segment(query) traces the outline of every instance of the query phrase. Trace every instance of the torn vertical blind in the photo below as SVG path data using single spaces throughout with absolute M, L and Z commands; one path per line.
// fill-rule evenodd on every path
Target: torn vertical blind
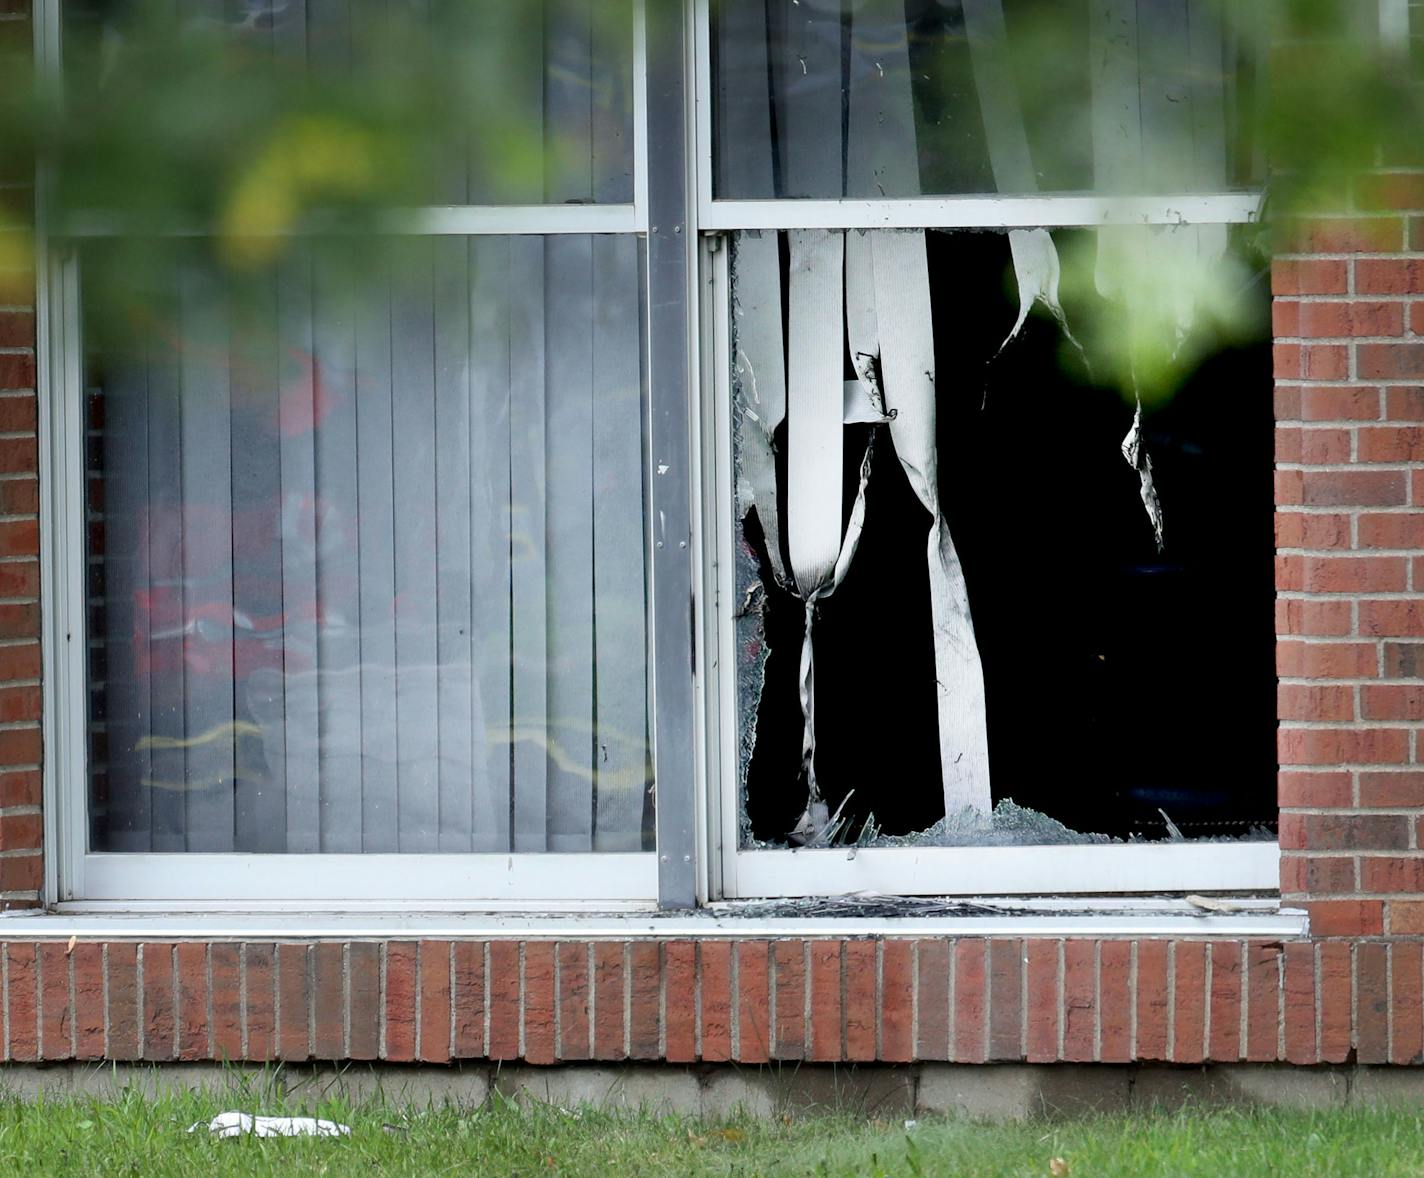
M 982 666 L 971 617 L 964 572 L 939 500 L 935 369 L 928 266 L 923 232 L 877 231 L 865 233 L 847 233 L 847 299 L 852 351 L 863 381 L 879 371 L 892 441 L 913 492 L 931 516 L 927 547 L 942 782 L 947 815 L 970 809 L 986 815 L 991 809 L 985 699 Z
M 947 813 L 988 812 L 991 807 L 983 678 L 962 565 L 939 503 L 934 349 L 927 255 L 922 231 L 790 231 L 789 235 L 786 419 L 787 588 L 803 600 L 806 616 L 798 681 L 803 715 L 803 766 L 808 782 L 808 806 L 793 834 L 799 841 L 814 842 L 823 837 L 832 820 L 815 779 L 815 631 L 816 607 L 838 589 L 852 564 L 863 529 L 875 432 L 861 455 L 856 493 L 848 516 L 842 519 L 845 425 L 888 425 L 895 451 L 916 496 L 931 517 L 925 550 L 931 602 L 941 769 Z M 735 319 L 740 441 L 745 482 L 761 482 L 766 490 L 744 487 L 741 494 L 754 495 L 772 568 L 781 560 L 778 536 L 762 506 L 776 489 L 771 433 L 750 422 L 750 399 L 768 386 L 764 375 L 779 372 L 781 358 L 772 354 L 781 308 L 746 285 L 760 275 L 776 237 L 737 235 Z M 841 381 L 847 340 L 856 381 Z
M 802 842 L 822 838 L 831 822 L 816 781 L 814 628 L 817 604 L 835 592 L 850 567 L 863 526 L 874 432 L 861 458 L 857 491 L 848 519 L 842 522 L 844 425 L 889 422 L 896 453 L 932 523 L 927 539 L 943 786 L 947 812 L 990 810 L 983 678 L 960 561 L 938 503 L 933 335 L 925 241 L 923 232 L 862 234 L 807 230 L 788 233 L 787 348 L 782 352 L 779 253 L 776 235 L 738 235 L 733 316 L 743 479 L 737 488 L 743 516 L 754 502 L 764 534 L 773 576 L 802 599 L 806 612 L 799 681 L 808 805 L 794 834 Z M 832 184 L 852 197 L 915 196 L 919 189 L 907 29 L 899 0 L 864 0 L 853 12 L 848 105 L 851 151 L 844 159 L 823 129 L 840 121 L 840 13 L 825 4 L 798 5 L 785 11 L 785 52 L 772 64 L 782 96 L 778 132 L 785 136 L 791 173 L 820 188 Z M 786 561 L 781 560 L 775 474 L 775 434 L 784 413 L 787 428 Z M 841 381 L 848 324 L 855 382 Z M 755 138 L 771 133 L 757 121 Z
M 790 231 L 788 395 L 788 546 L 795 587 L 806 609 L 799 673 L 800 700 L 803 717 L 802 767 L 808 783 L 808 806 L 796 832 L 803 841 L 815 841 L 828 827 L 831 818 L 821 797 L 815 771 L 815 721 L 814 621 L 818 602 L 834 593 L 843 580 L 856 551 L 863 527 L 873 436 L 862 457 L 857 495 L 843 532 L 841 482 L 846 411 L 860 419 L 867 417 L 856 396 L 848 396 L 841 378 L 845 344 L 844 261 L 845 235 L 831 230 Z
M 848 233 L 846 237 L 846 311 L 852 365 L 860 381 L 885 403 L 894 450 L 918 499 L 931 516 L 927 550 L 936 674 L 937 713 L 942 782 L 947 815 L 967 809 L 987 814 L 991 807 L 985 702 L 982 665 L 972 623 L 963 569 L 939 503 L 933 325 L 925 237 L 923 231 Z M 855 8 L 852 18 L 852 44 L 871 51 L 851 55 L 846 192 L 848 196 L 919 196 L 920 184 L 907 26 L 899 0 L 868 0 Z M 1018 153 L 1026 161 L 1026 143 Z
M 996 186 L 999 191 L 1032 193 L 1039 187 L 1029 147 L 1023 113 L 1012 68 L 1002 0 L 963 0 L 964 19 L 977 94 Z M 1018 317 L 1000 347 L 999 352 L 1020 334 L 1035 303 L 1042 303 L 1075 346 L 1059 297 L 1060 262 L 1052 237 L 1045 228 L 1011 230 L 1008 235 L 1020 303 Z

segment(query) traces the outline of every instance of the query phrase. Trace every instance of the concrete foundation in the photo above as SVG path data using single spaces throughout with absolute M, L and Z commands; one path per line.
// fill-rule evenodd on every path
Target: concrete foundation
M 449 1067 L 382 1065 L 247 1067 L 209 1064 L 121 1065 L 0 1064 L 0 1091 L 21 1097 L 110 1096 L 132 1087 L 147 1092 L 198 1090 L 232 1096 L 248 1108 L 280 1092 L 299 1102 L 339 1095 L 353 1102 L 405 1107 L 437 1105 L 478 1106 L 497 1096 L 520 1103 L 540 1102 L 570 1109 L 587 1106 L 724 1118 L 739 1112 L 768 1116 L 837 1112 L 881 1118 L 946 1115 L 993 1120 L 1191 1106 L 1256 1105 L 1296 1108 L 1325 1108 L 1356 1104 L 1424 1104 L 1424 1068 L 1355 1067 L 1305 1068 L 1275 1065 L 1214 1065 L 1199 1067 L 1083 1065 L 919 1065 L 896 1067 L 785 1065 L 777 1067 L 622 1065 L 533 1067 L 526 1065 Z

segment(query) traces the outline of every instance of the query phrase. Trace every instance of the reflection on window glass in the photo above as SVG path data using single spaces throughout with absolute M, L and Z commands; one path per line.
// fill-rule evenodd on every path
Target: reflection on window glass
M 893 198 L 932 194 L 1094 191 L 1113 194 L 1218 191 L 1250 185 L 1257 177 L 1251 54 L 1243 52 L 1267 5 L 1221 5 L 1215 0 L 715 0 L 712 44 L 716 198 Z
M 366 281 L 357 286 L 335 256 L 294 249 L 272 277 L 224 286 L 199 262 L 177 261 L 117 317 L 94 308 L 88 324 L 92 846 L 102 851 L 413 852 L 642 850 L 651 838 L 644 535 L 641 241 L 630 236 L 391 239 L 364 244 Z M 83 259 L 96 290 L 112 251 L 94 246 Z
M 1177 385 L 1144 399 L 1140 429 L 1133 396 L 1110 381 L 1113 314 L 1093 283 L 1093 261 L 1120 236 L 1058 230 L 1053 236 L 1065 260 L 1061 320 L 1044 305 L 1006 342 L 1019 309 L 1008 235 L 990 232 L 737 233 L 732 244 L 733 418 L 736 509 L 734 616 L 743 845 L 1001 845 L 1120 840 L 1271 839 L 1275 829 L 1271 367 L 1266 273 L 1236 241 L 1213 264 L 1237 296 L 1231 307 L 1184 304 Z M 1139 230 L 1135 248 L 1161 258 L 1179 230 Z M 957 632 L 941 607 L 962 582 L 969 627 Z M 1142 496 L 1144 467 L 1162 507 L 1161 548 Z M 984 780 L 962 777 L 981 740 L 988 751 Z M 816 274 L 817 250 L 833 254 L 843 240 L 844 266 Z M 843 379 L 841 399 L 805 394 Z M 873 289 L 860 279 L 873 260 Z
M 366 187 L 418 204 L 628 203 L 633 197 L 633 28 L 631 0 L 439 0 L 435 3 L 383 0 L 66 0 L 67 100 L 105 127 L 100 150 L 123 149 L 147 184 L 115 182 L 99 161 L 71 160 L 76 185 L 95 176 L 117 192 L 87 191 L 90 206 L 154 199 L 153 187 L 175 186 L 166 196 L 181 207 L 207 184 L 285 178 L 333 202 Z

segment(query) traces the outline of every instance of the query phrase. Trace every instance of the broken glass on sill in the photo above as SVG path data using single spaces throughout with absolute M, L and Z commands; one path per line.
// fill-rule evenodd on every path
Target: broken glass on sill
M 839 454 L 822 462 L 816 487 L 798 489 L 788 460 L 800 437 L 786 390 L 806 348 L 829 347 L 845 385 L 882 380 L 884 356 L 856 354 L 851 246 L 845 259 L 846 342 L 790 329 L 798 289 L 790 280 L 791 244 L 774 233 L 737 235 L 732 244 L 732 411 L 736 481 L 735 618 L 742 845 L 963 846 L 1274 838 L 1274 688 L 1270 616 L 1272 588 L 1270 367 L 1263 311 L 1268 296 L 1255 275 L 1242 294 L 1247 311 L 1230 331 L 1208 329 L 1185 365 L 1191 372 L 1171 401 L 1136 404 L 1111 385 L 1100 339 L 1082 331 L 1102 297 L 1092 283 L 1064 284 L 1062 311 L 1043 304 L 1004 346 L 1020 308 L 1011 243 L 1003 233 L 909 233 L 925 242 L 934 486 L 972 613 L 971 641 L 982 668 L 988 760 L 987 804 L 946 809 L 933 602 L 923 543 L 935 523 L 893 426 L 897 390 L 885 385 L 883 415 L 856 413 L 842 388 L 835 401 Z M 790 553 L 790 505 L 819 497 L 831 503 L 835 534 L 842 542 L 859 511 L 855 551 L 809 612 Z M 1124 461 L 1125 434 L 1151 459 L 1167 525 L 1161 551 L 1140 493 L 1141 462 Z M 1063 256 L 1096 246 L 1092 232 L 1054 232 Z M 1084 353 L 1067 340 L 1059 315 L 1084 339 Z

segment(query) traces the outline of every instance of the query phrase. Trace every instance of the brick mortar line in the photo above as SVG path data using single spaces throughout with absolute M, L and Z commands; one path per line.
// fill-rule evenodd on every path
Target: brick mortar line
M 694 940 L 692 958 L 694 973 L 693 998 L 694 1003 L 693 1020 L 693 1054 L 697 1060 L 701 1060 L 704 1048 L 703 1001 L 703 991 L 701 943 Z
M 1351 675 L 1320 677 L 1278 675 L 1278 686 L 1295 687 L 1361 687 L 1376 686 L 1396 688 L 1417 687 L 1424 691 L 1424 685 L 1416 678 L 1387 677 L 1383 676 L 1375 677 Z M 1287 721 L 1277 717 L 1283 723 L 1311 723 L 1308 721 Z M 1293 636 L 1284 636 L 1284 641 L 1294 641 Z M 1364 643 L 1347 642 L 1346 645 L 1363 645 Z M 1394 721 L 1385 721 L 1392 725 Z M 1342 636 L 1347 639 L 1353 636 Z
M 141 941 L 136 947 L 135 958 L 135 1009 L 138 1024 L 136 1038 L 136 1052 L 139 1060 L 147 1057 L 147 1020 L 145 1012 L 145 1000 L 146 992 L 145 981 L 146 959 L 145 953 L 146 945 Z M 246 1052 L 244 1043 L 244 1057 Z
M 1129 1047 L 1130 1057 L 1135 1059 L 1138 1055 L 1138 1019 L 1137 1015 L 1139 983 L 1139 939 L 1134 939 L 1130 942 L 1129 963 L 1129 984 L 1128 1011 L 1130 1032 L 1129 1039 Z M 1062 987 L 1060 983 L 1059 989 L 1061 994 Z M 1062 1053 L 1060 1048 L 1060 1058 Z
M 949 1061 L 956 1059 L 957 1039 L 957 957 L 955 940 L 947 940 L 948 951 L 947 958 L 947 1009 L 946 1013 L 947 1025 L 946 1056 Z
M 803 1037 L 803 1058 L 809 1060 L 815 1057 L 815 1048 L 813 1005 L 813 966 L 812 943 L 810 938 L 802 938 L 800 942 L 803 984 L 802 1003 Z M 913 942 L 912 961 L 915 972 L 914 997 L 914 1020 L 918 1036 L 919 1000 L 919 954 L 921 941 Z
M 733 942 L 730 947 L 728 972 L 730 997 L 728 1017 L 731 1059 L 735 1062 L 741 1058 L 740 977 L 740 963 L 739 942 Z M 844 1028 L 845 1020 L 844 996 L 845 990 L 845 953 L 842 945 L 842 1023 Z
M 1285 951 L 1281 949 L 1274 953 L 1276 1001 L 1276 1058 L 1283 1061 L 1285 1057 L 1286 1000 L 1285 987 Z
M 1369 251 L 1333 251 L 1278 253 L 1272 256 L 1272 262 L 1326 261 L 1342 261 L 1346 262 L 1367 261 L 1413 261 L 1424 260 L 1424 252 L 1402 248 L 1395 250 Z M 1421 213 L 1410 210 L 1416 217 Z M 1272 297 L 1295 297 L 1290 295 L 1281 296 Z
M 1238 1059 L 1244 1061 L 1248 1054 L 1247 1048 L 1249 1035 L 1249 993 L 1250 989 L 1248 973 L 1249 963 L 1249 945 L 1244 939 L 1234 942 L 1238 948 L 1239 969 L 1238 974 L 1238 995 L 1239 999 L 1238 1026 Z
M 1030 1002 L 1029 997 L 1029 941 L 1025 939 L 1018 942 L 1018 951 L 1020 967 L 1020 982 L 1019 991 L 1020 1013 L 1018 1036 L 1020 1047 L 1019 1051 L 1020 1059 L 1027 1060 L 1029 1043 Z M 916 976 L 916 995 L 918 997 L 918 970 Z
M 1393 962 L 1394 956 L 1393 945 L 1387 943 L 1384 951 L 1385 969 L 1386 1033 L 1385 1062 L 1390 1062 L 1393 1056 L 1394 1030 L 1394 975 Z M 1359 996 L 1357 987 L 1355 987 L 1355 1001 L 1358 1005 Z M 1352 1026 L 1357 1026 L 1358 1022 L 1352 1014 Z
M 488 939 L 482 942 L 482 958 L 482 1044 L 487 1056 L 490 1052 L 490 1037 L 492 1030 L 492 1024 L 490 1008 L 492 997 L 491 966 L 492 962 L 491 943 Z M 593 1035 L 594 999 L 593 973 L 590 972 L 590 1035 Z M 593 958 L 591 942 L 588 950 L 591 971 Z
M 1177 1058 L 1176 1029 L 1176 988 L 1177 972 L 1176 968 L 1177 950 L 1177 941 L 1168 941 L 1167 950 L 1167 1003 L 1166 1054 L 1169 1062 L 1175 1062 Z
M 991 946 L 994 938 L 986 936 L 981 939 L 981 966 L 984 983 L 983 991 L 984 999 L 981 1006 L 979 1034 L 985 1060 L 991 1058 L 992 1005 L 991 1001 L 993 989 Z
M 563 969 L 559 944 L 556 942 L 552 948 L 553 1023 L 554 1051 L 557 1059 L 565 1059 L 566 1055 L 563 1034 L 563 1011 L 562 988 Z M 454 1005 L 452 992 L 451 1008 Z M 660 984 L 660 1003 L 662 988 Z
M 449 999 L 447 1005 L 448 1020 L 447 1057 L 452 1062 L 456 1057 L 456 1013 L 457 999 L 456 976 L 456 943 L 453 939 L 447 943 L 447 960 L 446 964 Z M 554 954 L 558 960 L 557 946 Z M 556 1003 L 556 1011 L 562 1004 Z
M 1312 946 L 1311 956 L 1313 969 L 1314 1009 L 1314 1034 L 1313 1057 L 1316 1062 L 1320 1061 L 1322 1054 L 1324 1004 L 1321 1000 L 1323 993 L 1323 955 L 1321 943 L 1317 942 Z
M 70 1054 L 73 1059 L 78 1059 L 78 1020 L 77 1016 L 78 1000 L 76 974 L 76 967 L 72 950 L 66 949 L 65 959 L 66 973 L 66 983 L 68 995 L 69 1033 Z M 176 1012 L 177 1008 L 175 1002 L 175 1044 L 176 1042 Z
M 1201 1036 L 1201 1060 L 1206 1061 L 1211 1059 L 1211 1034 L 1213 1022 L 1213 996 L 1215 972 L 1214 955 L 1212 945 L 1208 944 L 1203 951 L 1203 1012 Z
M 100 963 L 102 979 L 101 992 L 103 1007 L 101 1014 L 103 1033 L 103 1052 L 106 1059 L 112 1059 L 112 1039 L 109 1013 L 110 1009 L 109 943 L 105 942 L 101 947 Z M 211 977 L 209 977 L 208 991 L 209 995 L 208 1025 L 211 1026 Z M 8 968 L 7 970 L 6 986 L 8 999 Z M 212 1055 L 210 1034 L 210 1048 L 208 1054 Z M 205 960 L 211 955 L 205 952 Z
M 1331 463 L 1312 463 L 1277 460 L 1273 468 L 1278 472 L 1325 473 L 1377 473 L 1382 474 L 1411 472 L 1420 469 L 1420 460 L 1400 458 L 1377 462 L 1346 461 Z M 1384 429 L 1391 430 L 1398 428 L 1418 428 L 1404 425 L 1394 426 L 1386 422 Z M 1293 506 L 1288 504 L 1278 504 L 1277 506 Z
M 1101 938 L 1095 938 L 1093 942 L 1093 986 L 1094 1008 L 1093 1043 L 1093 1060 L 1098 1063 L 1102 1061 L 1103 1013 L 1101 967 L 1101 953 L 1103 942 Z
M 1385 559 L 1405 561 L 1424 556 L 1424 547 L 1412 548 L 1361 546 L 1342 547 L 1331 548 L 1278 547 L 1274 550 L 1277 556 L 1338 560 L 1358 562 L 1374 559 Z M 1307 589 L 1283 591 L 1310 597 L 1348 595 L 1353 596 L 1372 595 L 1374 590 L 1317 590 Z M 1423 523 L 1424 517 L 1415 509 L 1411 509 L 1411 517 L 1419 515 Z M 1409 590 L 1413 595 L 1420 596 L 1420 590 Z
M 1307 293 L 1275 292 L 1272 296 L 1272 304 L 1335 305 L 1357 305 L 1363 303 L 1374 304 L 1379 303 L 1408 305 L 1417 303 L 1424 299 L 1424 291 L 1402 291 L 1313 292 Z M 1379 337 L 1326 337 L 1274 336 L 1274 342 L 1296 342 L 1302 340 L 1309 342 L 1334 342 L 1342 340 L 1349 342 L 1362 338 L 1373 340 Z M 1404 335 L 1388 339 L 1407 341 L 1418 337 Z M 1412 259 L 1397 259 L 1408 265 Z
M 351 1017 L 351 1009 L 353 986 L 351 954 L 351 944 L 348 940 L 341 945 L 341 1013 L 342 1039 L 341 1050 L 344 1057 L 350 1057 L 353 1034 L 353 1021 Z
M 1307 392 L 1317 390 L 1331 390 L 1346 389 L 1358 392 L 1373 392 L 1382 393 L 1386 388 L 1410 389 L 1419 387 L 1405 378 L 1328 378 L 1316 376 L 1292 376 L 1273 375 L 1272 380 L 1272 392 L 1293 391 Z M 1382 421 L 1387 420 L 1382 418 L 1345 420 Z M 1292 420 L 1291 417 L 1277 420 Z
M 1305 348 L 1323 346 L 1348 348 L 1360 345 L 1397 347 L 1412 347 L 1424 345 L 1424 337 L 1407 334 L 1394 336 L 1365 335 L 1335 336 L 1289 336 L 1275 335 L 1272 339 L 1273 345 Z M 1397 303 L 1402 306 L 1409 305 L 1418 300 L 1385 296 L 1377 297 L 1356 295 L 1336 301 L 1335 305 L 1357 306 L 1363 303 Z M 1379 383 L 1380 377 L 1364 377 L 1363 383 Z M 1321 303 L 1313 304 L 1308 302 L 1304 305 L 1325 305 Z M 1301 380 L 1310 381 L 1309 377 L 1302 376 Z
M 632 1057 L 631 1027 L 632 1017 L 633 964 L 632 958 L 632 939 L 621 941 L 621 970 L 622 1002 L 622 1057 L 627 1060 Z M 521 1029 L 524 1025 L 523 1014 L 523 993 L 521 993 Z M 523 958 L 523 951 L 521 947 L 521 963 Z M 768 1017 L 768 1028 L 770 1025 L 770 1017 Z M 770 967 L 767 975 L 770 977 Z
M 9 960 L 10 941 L 0 942 L 0 988 L 3 988 L 3 997 L 0 1001 L 3 1005 L 4 1025 L 6 1032 L 4 1045 L 0 1045 L 0 1057 L 7 1061 L 12 1059 L 11 1043 L 12 1039 L 10 1032 L 11 1024 L 10 993 L 11 995 Z
M 279 1061 L 283 1059 L 282 1040 L 283 1021 L 282 1014 L 282 958 L 280 943 L 273 941 L 271 945 L 271 957 L 270 980 L 272 994 L 271 1007 L 272 1011 L 271 1048 L 272 1058 Z

